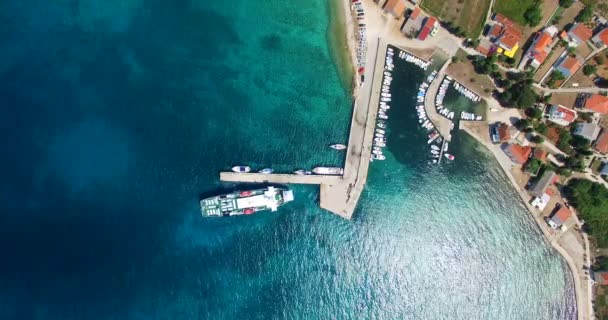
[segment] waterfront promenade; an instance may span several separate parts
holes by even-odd
[[[294,184],[320,184],[320,207],[347,219],[351,219],[367,180],[367,176],[369,168],[378,108],[379,95],[381,91],[382,77],[387,47],[386,43],[380,39],[370,40],[367,58],[367,69],[365,74],[366,80],[359,90],[359,94],[354,103],[345,164],[343,176],[279,174],[241,173],[224,172],[220,173],[220,180],[227,182],[265,183]]]

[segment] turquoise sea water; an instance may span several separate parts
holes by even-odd
[[[0,191],[0,313],[3,319],[527,319],[565,319],[574,317],[572,283],[564,263],[546,244],[496,165],[464,135],[457,135],[452,148],[458,161],[438,167],[426,165],[426,141],[413,116],[414,92],[423,75],[405,63],[396,66],[402,76],[395,76],[387,162],[373,162],[369,182],[353,221],[345,221],[318,208],[318,189],[310,186],[293,186],[297,199],[277,212],[227,219],[200,219],[197,200],[200,193],[214,193],[237,186],[218,183],[218,171],[239,163],[282,170],[342,164],[343,155],[325,147],[330,143],[346,141],[351,103],[334,66],[327,44],[328,6],[325,0],[293,1],[50,1],[0,1],[0,92],[3,102],[0,132],[4,147]]]

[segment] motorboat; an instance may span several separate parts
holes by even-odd
[[[261,170],[260,169],[259,173],[264,174],[269,174],[273,173],[274,170],[271,168],[265,168]]]
[[[372,152],[373,154],[382,155],[382,151],[380,150],[373,150]]]
[[[232,169],[233,172],[242,173],[247,173],[251,171],[251,168],[247,166],[236,166],[232,167]]]
[[[371,157],[372,159],[377,160],[384,160],[387,158],[383,155],[372,154]]]
[[[380,128],[385,129],[386,127],[387,126],[383,123],[379,123],[381,122],[377,123],[377,126]]]
[[[379,116],[378,117],[382,119],[388,119],[388,118],[385,114],[381,113],[377,115]]]
[[[447,158],[447,159],[452,161],[453,160],[456,158],[452,155],[447,153],[443,155]]]
[[[380,134],[385,134],[386,133],[385,130],[380,129],[376,129],[376,132]]]
[[[301,175],[308,175],[312,174],[312,172],[304,170],[298,170],[294,171],[294,174]]]
[[[330,148],[337,150],[343,150],[347,148],[347,146],[343,144],[334,144],[330,145]]]
[[[439,151],[441,149],[439,147],[435,145],[431,145],[431,149]]]

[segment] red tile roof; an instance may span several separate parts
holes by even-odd
[[[592,36],[592,32],[588,27],[581,23],[577,23],[572,26],[568,32],[569,33],[574,35],[584,42],[589,40]]]
[[[498,127],[498,131],[500,142],[506,142],[510,140],[511,138],[510,132],[509,129],[509,125],[505,124],[506,123],[501,123]]]
[[[384,8],[385,10],[393,12],[397,17],[403,16],[404,12],[405,12],[406,6],[405,0],[388,0]]]
[[[572,212],[565,206],[561,206],[557,212],[555,212],[554,217],[557,217],[560,221],[565,222],[572,214]]]
[[[562,119],[568,122],[572,122],[576,119],[577,115],[575,111],[571,109],[558,105],[557,108],[557,112],[558,112],[563,114]]]
[[[581,67],[581,63],[580,60],[574,57],[569,56],[561,62],[559,66],[569,70],[570,74],[571,75],[572,75]]]
[[[493,25],[489,31],[488,35],[497,38],[502,34],[504,28],[500,25]]]
[[[608,153],[608,130],[604,129],[596,141],[594,147],[597,151],[604,154]]]
[[[424,41],[428,36],[434,27],[435,23],[437,22],[436,18],[432,17],[428,17],[421,30],[417,38],[420,40]]]
[[[542,161],[546,160],[548,154],[545,150],[540,148],[536,148],[534,151],[534,158],[538,158],[537,159]]]
[[[533,149],[529,146],[523,146],[516,144],[511,144],[506,148],[508,148],[508,152],[511,159],[512,160],[520,164],[524,164],[528,159]]]
[[[608,44],[608,27],[606,28],[605,28],[596,35],[604,44]]]
[[[548,55],[548,47],[552,42],[553,39],[551,35],[545,32],[542,32],[536,42],[531,52],[532,57],[540,63],[543,63]]]
[[[604,114],[608,113],[608,97],[598,94],[593,94],[585,100],[584,107],[586,109],[590,110],[594,112],[598,112]]]
[[[504,31],[502,36],[500,37],[499,42],[506,46],[510,48],[512,48],[517,44],[520,42],[522,36],[521,31],[520,31],[516,28],[511,26],[507,26]]]
[[[415,8],[412,12],[409,17],[409,19],[414,19],[418,18],[419,14],[420,16],[421,10],[419,7],[415,7]]]
[[[552,196],[554,195],[555,191],[552,189],[548,188],[545,190],[545,194],[546,194],[551,197]]]

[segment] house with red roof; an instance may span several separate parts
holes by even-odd
[[[522,146],[518,144],[506,144],[503,148],[503,150],[508,157],[514,162],[522,165],[527,162],[533,149],[529,146]]]
[[[548,153],[547,151],[542,148],[538,147],[534,149],[533,154],[533,158],[535,158],[541,161],[545,161],[547,159]]]
[[[406,1],[404,0],[388,0],[384,6],[384,11],[387,13],[392,15],[397,19],[401,18],[403,16],[406,9]]]
[[[546,113],[548,120],[562,126],[567,126],[571,124],[577,117],[577,112],[574,110],[565,107],[561,105],[551,105],[548,109]]]
[[[411,13],[406,18],[406,20],[400,31],[406,35],[415,36],[421,29],[427,17],[423,15],[421,10],[419,7],[415,7]]]
[[[598,94],[580,94],[578,101],[578,107],[586,111],[604,114],[608,114],[608,97]]]
[[[604,271],[600,272],[593,272],[591,273],[592,277],[597,284],[602,285],[608,285],[608,272],[602,272]]]
[[[417,37],[417,39],[423,41],[431,34],[439,27],[439,23],[435,17],[429,16],[426,20],[423,25]]]
[[[558,30],[555,26],[551,26],[546,28],[541,32],[537,32],[532,43],[530,47],[526,53],[526,55],[530,60],[530,65],[535,68],[538,68],[545,60],[551,51],[553,47],[553,42],[554,38],[558,31]]]
[[[572,216],[572,212],[566,206],[558,204],[557,206],[556,204],[556,209],[551,217],[547,222],[553,229],[557,229],[562,227],[567,220]]]
[[[488,33],[488,38],[497,46],[496,51],[497,53],[502,54],[512,59],[519,48],[519,43],[523,35],[523,34],[519,26],[504,16],[499,13],[495,14],[493,19],[494,23],[491,27]]]
[[[591,39],[592,34],[592,30],[585,25],[581,23],[574,23],[568,31],[562,33],[561,38],[568,42],[569,47],[576,47],[581,44]]]
[[[573,57],[568,55],[563,59],[561,61],[556,67],[555,70],[559,71],[561,73],[567,78],[571,76],[578,71],[582,65],[582,61],[577,57]]]
[[[603,154],[607,154],[608,152],[608,130],[604,129],[603,128],[601,133],[595,142],[593,146],[594,149],[598,152]]]
[[[591,40],[594,44],[596,47],[600,48],[608,44],[608,27],[605,28],[601,30],[601,31],[591,38]]]

